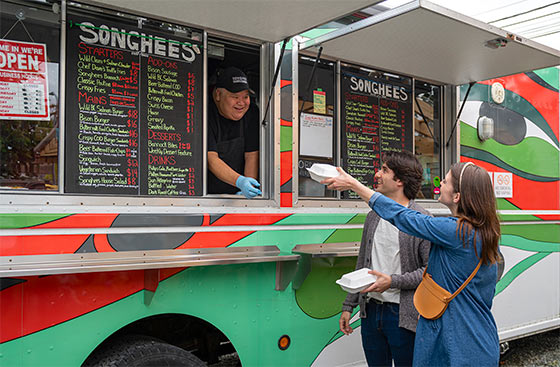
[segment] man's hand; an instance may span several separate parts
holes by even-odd
[[[353,331],[352,326],[351,328],[350,323],[351,313],[347,311],[343,311],[340,318],[339,322],[340,330],[346,335],[350,335]]]
[[[347,174],[342,168],[338,167],[336,168],[340,175],[334,177],[326,179],[320,182],[328,187],[328,189],[341,191],[348,190],[353,190],[357,194],[367,203],[368,203],[371,197],[375,191],[364,185],[354,178],[348,174]]]
[[[375,275],[377,278],[375,282],[369,287],[361,291],[361,293],[376,292],[381,293],[388,289],[390,287],[391,283],[391,276],[387,274],[379,272],[375,270],[370,270],[369,273]]]
[[[259,189],[260,185],[257,180],[253,178],[240,175],[236,181],[236,185],[241,191],[241,192],[245,197],[250,199],[262,194],[261,190]]]
[[[342,168],[338,167],[336,168],[339,173],[339,175],[331,178],[327,178],[319,183],[321,183],[327,186],[328,189],[333,190],[343,191],[348,190],[353,190],[356,186],[358,184],[357,180],[348,174],[342,169]]]

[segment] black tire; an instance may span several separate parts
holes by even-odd
[[[109,342],[89,357],[83,364],[84,367],[164,367],[180,366],[193,367],[205,366],[207,365],[191,353],[183,349],[151,337],[131,335],[123,337]]]

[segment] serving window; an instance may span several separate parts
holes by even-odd
[[[0,189],[21,190],[55,191],[59,189],[58,174],[59,140],[60,136],[59,105],[59,87],[60,41],[59,15],[50,7],[39,4],[29,6],[22,2],[2,1],[0,7]]]
[[[260,101],[261,87],[260,83],[261,63],[260,46],[243,43],[228,39],[209,37],[208,44],[208,59],[207,128],[207,150],[216,152],[220,154],[219,158],[227,164],[228,157],[223,157],[223,146],[219,149],[218,144],[223,144],[227,147],[232,141],[235,145],[233,149],[245,156],[245,168],[242,164],[235,168],[233,164],[227,165],[241,175],[255,178],[261,185],[261,190],[264,185],[262,179],[265,175],[258,169],[263,166],[259,161],[267,162],[262,148],[261,137],[263,128],[261,119],[262,107]],[[240,70],[246,76],[250,90],[248,94],[249,100],[249,106],[246,112],[240,120],[234,122],[225,120],[221,117],[227,117],[227,113],[222,114],[217,107],[220,103],[213,98],[219,98],[214,92],[219,75],[232,67]],[[209,177],[213,174],[208,163],[207,180],[207,192],[211,195],[233,194],[240,191],[237,187],[219,181],[217,177]],[[237,95],[244,96],[245,91],[240,91]],[[241,137],[244,143],[235,143]],[[245,198],[241,194],[234,198]],[[219,137],[222,142],[217,142]],[[240,107],[236,102],[235,106]],[[217,151],[221,149],[221,153]]]
[[[439,192],[440,182],[442,178],[441,173],[441,87],[436,85],[416,80],[415,85],[414,135],[415,147],[415,153],[423,167],[423,180],[421,189],[418,195],[418,199],[437,199]]]
[[[299,99],[298,103],[299,121],[299,150],[298,169],[299,195],[307,197],[336,197],[336,191],[326,189],[324,185],[312,180],[307,169],[316,163],[336,164],[337,149],[336,138],[336,121],[335,117],[336,111],[336,63],[323,60],[317,60],[303,56],[299,60]]]
[[[375,188],[375,174],[381,167],[383,155],[389,152],[407,150],[415,153],[423,167],[424,175],[421,191],[418,195],[419,199],[437,199],[441,169],[441,127],[441,87],[407,77],[373,69],[343,63],[337,75],[335,63],[322,62],[314,65],[313,60],[301,57],[299,67],[300,129],[299,138],[299,197],[336,197],[336,193],[326,190],[325,186],[311,180],[305,169],[315,163],[325,163],[340,166],[366,186]],[[324,104],[316,107],[318,99],[316,93],[327,90]],[[341,199],[357,199],[354,193],[346,191],[340,194]],[[340,116],[340,123],[336,124],[336,115]],[[314,66],[315,74],[310,78]],[[329,94],[334,98],[329,101]]]

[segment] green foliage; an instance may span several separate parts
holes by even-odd
[[[7,178],[18,178],[29,174],[34,157],[34,149],[48,133],[51,130],[52,122],[50,121],[3,120],[0,124],[0,177]]]

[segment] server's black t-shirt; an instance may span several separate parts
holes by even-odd
[[[259,117],[258,108],[252,103],[243,118],[238,121],[228,119],[219,114],[216,105],[210,96],[209,101],[208,126],[208,136],[207,141],[208,147],[208,151],[217,151],[218,136],[220,141],[228,141],[240,137],[241,131],[240,127],[242,120],[244,129],[243,133],[245,144],[245,152],[259,151]],[[220,131],[218,134],[218,127]]]

